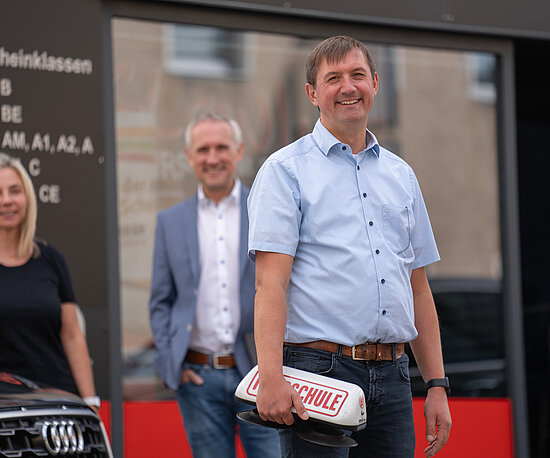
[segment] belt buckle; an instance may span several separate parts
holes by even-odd
[[[218,354],[216,353],[212,355],[212,365],[214,369],[227,369],[231,368],[231,366],[222,364],[219,363],[219,358],[226,356],[230,356],[229,355],[223,354]]]
[[[359,360],[364,361],[368,359],[364,357],[357,357],[356,354],[356,349],[357,345],[356,347],[355,345],[351,347],[352,351],[352,359],[355,360]],[[357,346],[362,346],[365,344],[361,344]]]

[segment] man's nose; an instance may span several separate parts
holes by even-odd
[[[214,163],[218,162],[218,155],[216,150],[214,149],[216,148],[211,148],[210,150],[209,148],[207,155],[206,154],[206,159],[207,163]]]
[[[354,81],[353,78],[352,79],[350,75],[345,75],[342,79],[341,93],[342,92],[352,92],[356,90],[356,86]]]

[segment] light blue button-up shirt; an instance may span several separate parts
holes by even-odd
[[[367,130],[367,147],[354,158],[350,147],[336,139],[319,120],[311,133],[271,155],[262,166],[256,177],[248,199],[249,219],[249,258],[254,261],[256,250],[289,254],[294,258],[287,298],[288,313],[285,341],[298,343],[316,340],[326,340],[350,346],[368,341],[393,342],[409,342],[417,336],[414,321],[413,295],[410,280],[412,270],[440,260],[427,212],[415,174],[409,165],[400,158],[379,145],[374,135]]]

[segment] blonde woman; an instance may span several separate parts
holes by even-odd
[[[80,395],[92,408],[99,409],[99,399],[96,395],[87,344],[78,323],[75,299],[68,269],[63,255],[51,245],[35,239],[37,212],[36,196],[30,178],[19,160],[0,152],[0,370],[22,376],[41,384],[65,390]]]

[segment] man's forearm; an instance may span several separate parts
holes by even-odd
[[[414,270],[411,276],[411,283],[413,291],[415,314],[415,323],[418,333],[418,338],[410,343],[421,374],[425,382],[432,379],[444,377],[444,370],[441,347],[439,324],[432,293],[427,280],[425,270],[423,268]],[[424,451],[427,457],[432,457],[440,451],[446,443],[448,439],[452,422],[444,387],[434,387],[429,390],[424,407],[424,413],[426,420],[426,437],[428,444]]]
[[[255,336],[259,370],[261,379],[275,377],[282,377],[282,349],[287,316],[286,309],[286,298],[268,288],[261,288],[256,292],[255,309]]]
[[[284,378],[282,371],[282,350],[287,317],[287,308],[286,293],[292,268],[293,258],[287,254],[264,252],[256,252],[256,294],[255,317],[255,335],[257,351],[260,382],[257,397],[257,408],[262,419],[289,425],[293,423],[294,419],[291,410],[293,406],[299,416],[304,420],[308,418],[307,412],[298,394]]]
[[[418,332],[418,337],[410,343],[413,352],[421,374],[425,382],[434,378],[441,378],[445,376],[444,372],[439,327],[439,323],[432,294],[427,281],[424,269],[416,269],[411,276],[411,283],[413,287],[415,314],[415,325]]]
[[[255,309],[255,336],[260,376],[260,380],[272,377],[282,377],[282,349],[287,317],[287,309],[286,294],[292,263],[292,257],[277,253],[258,252],[256,256],[256,286]]]

